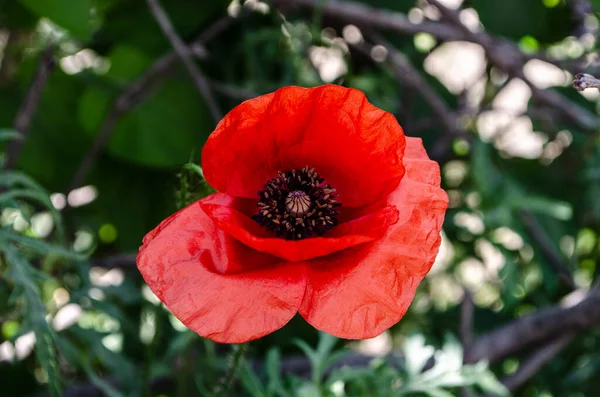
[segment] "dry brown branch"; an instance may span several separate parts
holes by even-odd
[[[434,159],[439,159],[450,144],[452,139],[457,136],[466,136],[465,131],[461,128],[459,120],[457,116],[415,67],[411,64],[410,60],[389,43],[377,35],[373,35],[376,44],[385,47],[388,53],[387,58],[387,62],[391,67],[392,72],[397,81],[409,90],[418,93],[427,102],[431,109],[433,117],[444,130],[446,133],[440,141],[444,143],[444,147],[439,146],[431,151],[430,154]],[[371,52],[372,47],[367,45],[354,45],[353,48],[368,56]]]
[[[49,45],[40,56],[38,68],[30,86],[26,96],[17,113],[13,128],[16,131],[21,134],[21,138],[13,140],[8,144],[6,151],[6,156],[4,164],[4,169],[10,169],[15,166],[20,154],[25,138],[37,109],[40,98],[47,81],[55,65],[54,58],[54,45]]]
[[[461,343],[462,343],[464,352],[468,352],[470,348],[473,343],[473,325],[474,307],[474,303],[469,293],[465,288],[464,293],[464,297],[461,305],[460,314],[460,326],[459,331]]]
[[[600,88],[600,80],[589,74],[580,73],[575,76],[574,82],[573,80],[572,86],[579,91],[583,91],[589,88]]]
[[[424,21],[420,24],[416,24],[410,21],[407,16],[402,13],[376,8],[356,2],[331,0],[326,2],[319,0],[268,0],[267,2],[281,9],[294,8],[316,9],[320,7],[324,15],[331,18],[345,21],[356,25],[360,27],[366,27],[377,29],[396,31],[405,34],[414,34],[422,32],[428,33],[438,38],[449,41],[456,40],[466,40],[467,38],[460,30],[448,25],[436,22]]]
[[[475,362],[485,359],[492,363],[496,362],[512,354],[519,352],[535,343],[542,343],[546,340],[582,331],[600,325],[600,289],[596,288],[589,292],[585,299],[575,306],[566,308],[559,306],[555,306],[540,310],[528,316],[517,319],[508,324],[478,338],[465,356],[465,362]]]
[[[219,108],[206,78],[199,70],[191,56],[190,50],[183,40],[180,38],[166,13],[157,0],[146,0],[154,17],[161,28],[164,34],[169,40],[177,55],[186,68],[194,83],[206,102],[210,112],[215,122],[215,124],[219,122],[222,117],[222,113]]]
[[[521,210],[519,214],[521,221],[530,237],[534,240],[545,258],[553,269],[558,275],[572,290],[576,288],[575,283],[569,270],[565,267],[564,262],[559,252],[542,227],[539,223],[536,217],[531,211],[525,210]]]
[[[531,89],[534,100],[541,105],[555,108],[561,115],[584,129],[595,132],[600,125],[600,121],[596,115],[585,109],[571,102],[555,92],[550,90],[542,90],[535,86],[523,73],[523,65],[533,58],[555,63],[542,54],[524,54],[516,44],[504,40],[493,38],[484,31],[474,32],[470,30],[461,22],[457,12],[453,10],[449,10],[436,0],[428,2],[437,7],[445,20],[439,22],[427,21],[417,24],[410,22],[404,14],[388,10],[384,10],[349,1],[329,1],[324,3],[319,0],[269,0],[270,3],[282,9],[294,7],[314,9],[321,7],[323,15],[362,27],[374,30],[385,30],[405,34],[428,33],[443,41],[452,41],[461,40],[476,43],[483,47],[490,62],[508,73],[510,77],[522,79]]]
[[[109,141],[115,126],[122,116],[140,103],[152,93],[152,89],[174,70],[179,58],[174,51],[157,60],[149,69],[123,91],[115,101],[106,116],[90,148],[82,159],[68,187],[68,192],[81,186],[84,182],[92,166],[95,162],[103,149]],[[203,59],[208,59],[208,53],[203,44],[212,39],[229,27],[233,21],[229,16],[219,20],[210,26],[203,32],[190,44],[188,48],[194,48],[194,56]]]
[[[574,339],[574,334],[566,334],[542,346],[538,349],[529,357],[521,363],[517,372],[503,379],[502,382],[509,390],[513,391],[520,387],[529,379],[534,375],[547,363],[551,360]]]
[[[552,107],[559,111],[572,122],[587,130],[595,131],[600,125],[600,121],[596,115],[577,105],[571,102],[555,92],[550,90],[543,90],[534,85],[525,75],[523,71],[523,67],[525,63],[529,58],[525,56],[515,44],[503,41],[496,40],[485,31],[475,32],[470,31],[461,21],[457,12],[449,9],[443,5],[437,0],[426,0],[431,4],[438,8],[443,18],[450,22],[464,33],[468,38],[467,40],[478,44],[482,46],[489,61],[501,69],[508,73],[510,77],[521,79],[528,85],[532,92],[532,96],[535,101],[542,105]]]

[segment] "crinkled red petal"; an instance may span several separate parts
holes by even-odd
[[[398,221],[398,211],[395,206],[387,206],[373,213],[342,223],[323,236],[293,241],[276,237],[271,233],[260,227],[260,225],[238,210],[228,195],[216,193],[210,200],[202,203],[203,209],[215,223],[219,229],[251,248],[261,252],[267,253],[288,261],[303,261],[331,254],[338,251],[376,240],[384,235],[387,229]]]
[[[261,337],[283,327],[294,315],[303,298],[306,282],[305,265],[285,262],[247,247],[216,228],[213,221],[202,211],[200,202],[196,202],[168,218],[146,236],[137,257],[138,268],[151,289],[173,314],[189,328],[202,336],[218,342],[231,343],[240,343]]]
[[[314,168],[339,194],[339,200],[345,207],[359,207],[370,203],[390,193],[398,184],[404,173],[402,160],[405,144],[405,139],[402,129],[392,115],[371,105],[361,91],[332,85],[313,88],[287,87],[270,94],[246,101],[232,110],[219,124],[204,146],[202,156],[202,165],[206,180],[217,190],[236,197],[255,198],[266,182],[277,175],[278,171],[298,169],[308,166]]]
[[[330,256],[309,261],[307,291],[298,312],[314,327],[339,337],[350,339],[362,339],[377,336],[400,320],[410,305],[417,287],[434,262],[441,241],[440,232],[448,202],[446,193],[440,187],[439,165],[427,158],[420,139],[407,138],[407,148],[404,159],[407,172],[397,189],[388,196],[388,203],[397,206],[401,219],[387,231],[386,235],[380,240],[343,251]]]

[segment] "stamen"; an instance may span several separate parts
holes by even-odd
[[[338,224],[337,216],[339,212],[335,209],[341,205],[336,199],[337,195],[336,190],[329,185],[324,183],[324,179],[312,169],[306,167],[300,170],[292,170],[284,172],[279,172],[277,177],[270,180],[259,193],[258,213],[252,218],[268,230],[272,231],[279,237],[294,240],[310,237],[315,234],[320,236]]]
[[[308,212],[310,208],[311,202],[310,198],[305,192],[298,190],[288,193],[285,201],[285,205],[290,214],[296,217],[302,216]],[[301,217],[297,219],[302,219]]]

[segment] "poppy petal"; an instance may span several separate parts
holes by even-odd
[[[138,268],[151,289],[173,314],[189,328],[202,336],[222,343],[242,343],[268,334],[284,326],[295,314],[304,294],[306,282],[305,268],[303,264],[288,263],[250,249],[216,228],[213,222],[202,209],[199,201],[169,217],[146,236],[137,257]]]
[[[231,206],[203,203],[202,205],[204,210],[221,230],[251,248],[261,252],[267,253],[288,261],[303,261],[331,254],[338,251],[376,240],[384,235],[387,229],[399,220],[398,211],[395,206],[388,206],[376,212],[338,225],[324,236],[293,241],[276,237],[271,233],[262,228],[254,221]]]
[[[398,322],[403,316],[411,303],[417,287],[434,262],[441,241],[440,232],[448,202],[447,195],[439,186],[439,167],[427,157],[420,139],[408,139],[404,162],[408,172],[395,191],[388,196],[388,203],[396,205],[402,218],[409,217],[408,222],[400,221],[388,229],[385,237],[373,243],[366,244],[323,258],[319,258],[308,262],[308,284],[304,299],[299,309],[300,314],[316,328],[342,338],[359,339],[374,337]]]
[[[313,88],[285,87],[273,93],[247,101],[236,107],[221,121],[204,146],[202,156],[202,165],[206,179],[215,189],[233,196],[254,198],[267,181],[276,176],[278,172],[307,167],[314,168],[339,194],[339,201],[346,207],[358,207],[368,204],[393,191],[405,173],[402,160],[405,144],[405,138],[401,127],[392,115],[371,105],[359,90],[332,85]]]

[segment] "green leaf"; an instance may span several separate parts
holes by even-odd
[[[0,194],[0,203],[5,203],[10,202],[18,198],[22,198],[34,200],[43,205],[48,209],[53,208],[52,204],[48,196],[43,193],[39,191],[28,189],[14,189],[4,193]]]
[[[484,392],[500,396],[508,396],[511,394],[507,389],[494,375],[491,371],[487,370],[487,371],[479,375],[477,380],[477,384]]]
[[[339,339],[331,335],[324,332],[319,332],[319,342],[315,351],[305,342],[301,340],[295,340],[294,343],[301,348],[308,358],[311,363],[313,384],[320,385],[326,369],[349,352],[345,351],[332,352]]]
[[[32,178],[26,174],[22,172],[18,171],[11,171],[7,172],[0,172],[0,185],[9,187],[14,186],[20,186],[29,187],[33,189],[38,191],[45,192],[45,189],[37,182]]]
[[[202,168],[198,165],[193,163],[186,163],[183,168],[194,173],[203,179],[204,179],[204,176]]]
[[[416,334],[407,338],[403,346],[403,350],[406,362],[405,363],[405,367],[409,375],[414,376],[420,374],[428,361],[433,356],[435,349],[431,346],[425,345],[425,340],[424,336],[420,334]]]
[[[261,397],[268,397],[268,394],[265,390],[260,379],[253,371],[246,361],[244,361],[241,366],[239,373],[239,377],[242,385],[245,390],[252,396]]]
[[[10,129],[0,129],[0,142],[12,140],[21,140],[23,137],[20,133],[14,130]]]
[[[146,54],[137,48],[132,46],[119,44],[114,47],[108,55],[108,59],[111,65],[106,77],[118,83],[131,83],[149,67],[152,63],[152,59]]]
[[[8,267],[5,275],[16,287],[15,293],[22,297],[25,303],[24,311],[27,315],[27,322],[36,336],[36,342],[35,353],[37,360],[47,374],[48,378],[48,388],[52,396],[58,397],[62,395],[58,365],[56,356],[55,339],[55,335],[52,329],[46,320],[46,308],[42,299],[40,289],[35,281],[39,279],[39,273],[12,245],[6,244],[3,247]]]
[[[86,256],[81,254],[76,253],[60,246],[48,243],[42,240],[30,237],[2,228],[0,231],[0,240],[5,240],[22,245],[34,251],[39,254],[46,255],[57,255],[65,258],[79,261],[81,260],[85,260]]]
[[[479,139],[473,139],[472,161],[471,170],[475,184],[476,184],[484,200],[487,199],[494,198],[501,186],[502,180],[502,176],[492,161],[492,153],[493,149],[491,145],[482,141]]]
[[[36,201],[46,207],[51,214],[58,236],[59,241],[63,243],[65,236],[64,228],[61,215],[56,209],[51,201],[47,191],[33,179],[24,173],[15,171],[0,173],[0,184],[8,187],[22,185],[30,189],[16,189],[10,190],[6,193],[0,195],[0,202],[9,203],[13,202],[17,198],[28,198]]]
[[[517,209],[528,209],[538,213],[548,215],[557,219],[565,221],[572,219],[573,211],[571,204],[564,202],[543,197],[537,196],[525,196],[523,197],[514,197],[508,200],[509,205]]]
[[[113,155],[125,160],[146,166],[169,169],[187,162],[193,152],[199,153],[204,141],[213,129],[214,125],[202,98],[193,85],[181,80],[168,79],[154,94],[147,98],[118,121],[108,146],[108,151]],[[78,106],[78,117],[90,137],[95,136],[108,111],[110,104],[115,97],[114,93],[102,87],[92,86],[84,95]],[[119,71],[119,76],[126,77],[134,71]]]
[[[267,353],[265,365],[268,382],[267,389],[271,394],[275,394],[281,397],[289,397],[289,395],[285,389],[282,382],[281,377],[281,354],[279,348],[271,348]]]
[[[91,34],[90,12],[92,7],[91,0],[18,0],[27,8],[41,17],[47,18],[59,26],[69,31],[75,36],[81,39],[88,39]]]
[[[452,393],[439,388],[432,388],[430,389],[424,389],[423,392],[427,395],[431,397],[454,397],[456,396]]]
[[[571,33],[574,24],[571,8],[561,1],[557,6],[551,8],[545,6],[543,1],[539,0],[524,1],[520,0],[504,0],[500,1],[488,0],[471,0],[470,5],[475,8],[483,25],[492,34],[496,34],[518,40],[525,36],[530,36],[543,43],[552,43],[560,40]]]

